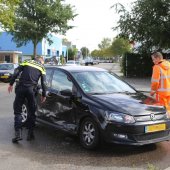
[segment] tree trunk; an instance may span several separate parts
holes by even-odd
[[[36,39],[37,35],[33,41],[32,40],[33,44],[33,49],[34,47],[33,52],[33,58],[35,59],[37,55],[37,48],[36,50],[37,46],[38,41],[37,43],[37,37]]]
[[[37,51],[36,46],[37,48],[37,43],[36,42],[32,43],[34,44],[34,49],[32,50],[34,50],[33,54],[34,58],[35,59],[37,55]]]

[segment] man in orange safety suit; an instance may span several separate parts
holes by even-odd
[[[152,75],[151,84],[151,90],[150,94],[152,97],[155,93],[156,95],[156,99],[157,101],[165,106],[168,112],[169,117],[170,115],[170,62],[164,60],[162,54],[160,52],[156,52],[151,55],[153,63],[154,63]]]

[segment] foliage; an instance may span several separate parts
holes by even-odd
[[[159,168],[154,165],[150,163],[148,163],[147,166],[147,170],[159,170]]]
[[[89,55],[89,51],[90,52],[88,48],[87,47],[83,47],[80,49],[83,57],[84,58]]]
[[[14,16],[15,10],[16,8],[19,3],[19,0],[0,0],[0,26],[5,29],[7,30],[9,29],[13,29],[14,27],[14,20],[15,14]]]
[[[68,60],[75,60],[76,55],[77,53],[77,49],[75,48],[68,48]]]
[[[152,73],[152,66],[153,64],[150,56],[151,54],[149,55],[145,53],[141,54],[130,53],[126,53],[123,57],[122,64],[122,69],[124,76],[129,77],[150,77]]]
[[[92,57],[99,57],[100,51],[95,49],[95,50],[92,51],[91,54]]]
[[[98,44],[99,49],[101,49],[101,50],[109,48],[111,44],[111,39],[107,38],[103,38],[103,39],[100,44]]]
[[[170,5],[170,1],[164,0],[139,0],[134,3],[130,12],[125,9],[125,7],[120,4],[116,4],[112,7],[116,7],[117,12],[121,15],[118,22],[118,26],[113,29],[121,30],[119,35],[126,38],[134,40],[141,43],[141,47],[143,51],[147,51],[148,53],[154,50],[170,48],[170,38],[166,38],[170,36],[170,11],[169,13]]]
[[[124,53],[129,52],[131,51],[131,47],[129,41],[127,39],[121,38],[117,38],[113,39],[113,42],[111,42],[111,40],[107,38],[104,38],[100,44],[98,45],[100,48],[99,50],[95,50],[91,52],[91,55],[95,57],[109,58],[115,56],[122,56]]]
[[[121,56],[127,52],[131,52],[131,46],[128,40],[123,38],[117,38],[115,39],[114,39],[110,48],[110,52],[111,50],[113,54],[115,56]]]
[[[66,63],[65,58],[64,56],[60,55],[60,63],[63,65]]]
[[[72,27],[68,25],[68,21],[72,19],[76,16],[73,13],[72,7],[63,3],[65,1],[61,0],[55,0],[51,1],[43,0],[22,0],[19,6],[16,10],[16,14],[14,32],[12,29],[11,31],[13,36],[14,36],[13,40],[17,43],[18,47],[27,44],[31,40],[34,46],[34,56],[36,56],[36,47],[38,43],[39,42],[44,38],[46,38],[51,44],[52,42],[49,36],[49,33],[65,33],[68,29],[72,28]]]

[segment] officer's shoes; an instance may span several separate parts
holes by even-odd
[[[28,130],[27,141],[30,141],[35,139],[34,133],[33,130]]]
[[[15,136],[12,140],[13,143],[18,143],[18,141],[22,140],[22,130],[20,129],[21,130],[16,130],[15,132]]]

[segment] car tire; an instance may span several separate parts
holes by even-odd
[[[21,114],[22,118],[22,122],[23,126],[26,125],[28,114],[28,109],[26,101],[22,106],[22,113]]]
[[[84,148],[91,150],[96,149],[99,144],[99,129],[96,122],[91,118],[85,118],[81,124],[79,133],[80,143]]]
[[[2,81],[5,83],[9,83],[10,81],[10,79],[6,79]]]

